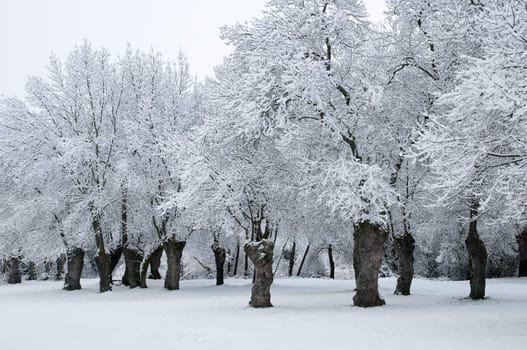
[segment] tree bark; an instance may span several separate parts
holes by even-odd
[[[214,254],[216,267],[216,285],[223,285],[224,283],[224,267],[226,255],[226,249],[221,247],[217,241],[216,241],[212,244],[211,248]]]
[[[244,249],[245,253],[249,256],[254,265],[255,273],[255,278],[249,305],[256,308],[271,307],[271,299],[270,288],[273,281],[273,273],[272,269],[273,259],[273,255],[274,243],[265,239],[257,242],[249,242],[245,244]]]
[[[358,247],[357,242],[357,240],[354,232],[354,237],[353,256],[353,265],[355,281],[356,285],[357,285],[359,277],[360,267],[360,259]]]
[[[234,264],[233,276],[236,276],[237,274],[239,261],[240,249],[240,243],[239,238],[236,243],[236,250]]]
[[[99,277],[99,292],[102,293],[109,291],[111,291],[111,281],[110,260],[105,252],[98,251],[98,253],[94,259],[97,269]]]
[[[64,255],[63,253],[59,255],[56,260],[56,271],[55,280],[57,280],[57,281],[62,279],[64,274],[64,267],[67,259],[65,253]]]
[[[333,249],[331,244],[329,244],[328,249],[328,257],[329,261],[330,273],[329,278],[334,279],[335,277],[335,266],[333,254]]]
[[[113,249],[111,249],[109,254],[108,254],[110,262],[110,274],[113,274],[114,271],[121,258],[123,251],[123,250],[122,246],[118,246],[117,248]]]
[[[34,261],[29,261],[27,265],[27,280],[37,280],[38,278],[37,267]]]
[[[131,288],[135,288],[141,286],[141,264],[143,260],[143,256],[138,250],[126,247],[123,249],[123,253],[125,262],[125,272],[122,279],[122,283],[127,286]]]
[[[179,286],[181,271],[181,263],[182,253],[186,243],[185,241],[179,241],[174,237],[167,239],[164,243],[164,247],[167,258],[167,270],[166,274],[164,287],[169,290],[178,290]]]
[[[399,295],[410,295],[411,285],[414,273],[414,259],[415,241],[410,233],[405,233],[405,234],[395,238],[395,250],[398,258],[399,268],[399,272],[400,274],[397,280],[397,285],[394,294]]]
[[[161,251],[161,256],[163,251],[163,246],[161,243],[159,246],[149,251],[149,253],[145,254],[145,255],[141,264],[140,271],[140,288],[147,288],[147,284],[146,284],[148,269],[149,265],[152,269],[151,265],[152,263],[152,258]]]
[[[289,258],[288,275],[290,278],[293,274],[294,264],[295,264],[296,258],[296,241],[293,241],[293,242]]]
[[[297,271],[297,276],[300,276],[305,262],[310,248],[310,242],[307,246],[302,258],[300,265]]]
[[[95,210],[91,204],[92,210],[92,228],[95,235],[95,238],[97,250],[97,254],[94,259],[97,269],[99,277],[99,292],[102,293],[109,291],[111,291],[111,285],[112,281],[111,274],[112,273],[111,269],[110,259],[105,249],[104,239],[103,232],[101,225],[101,218],[100,214],[96,208]]]
[[[365,221],[356,226],[354,233],[355,254],[359,264],[358,269],[356,266],[356,293],[353,300],[355,306],[366,307],[380,306],[386,303],[380,296],[378,290],[378,275],[382,261],[384,243],[388,237],[388,233],[378,225]]]
[[[22,279],[21,280],[20,263],[20,258],[17,256],[10,256],[7,261],[8,269],[8,279],[7,283],[10,284],[17,284],[21,283]]]
[[[81,248],[75,247],[69,247],[66,254],[67,258],[67,272],[65,276],[65,283],[63,289],[66,290],[76,290],[81,289],[80,279],[82,271],[84,264],[84,252]]]
[[[227,276],[232,276],[232,256],[230,250],[231,249],[226,249],[226,254],[227,270],[226,272]]]
[[[244,252],[244,277],[249,277],[249,258],[247,254],[247,253]]]
[[[484,243],[479,237],[477,230],[477,220],[478,202],[472,203],[470,216],[472,221],[470,222],[468,236],[465,242],[469,256],[469,262],[470,292],[469,297],[474,300],[484,299],[485,295],[486,280],[485,280],[487,253]]]
[[[49,279],[52,272],[51,272],[53,268],[53,263],[49,258],[45,258],[44,263],[44,272],[42,276],[42,280],[47,280]]]
[[[517,239],[519,255],[519,262],[518,277],[523,277],[527,276],[527,229],[524,229],[522,233],[521,233],[516,237]]]
[[[159,268],[161,264],[161,260],[163,252],[163,246],[161,245],[155,250],[154,250],[151,256],[150,263],[150,274],[148,277],[148,279],[158,280],[162,278],[159,271]]]

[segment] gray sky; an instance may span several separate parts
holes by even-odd
[[[229,50],[218,37],[220,26],[244,21],[258,15],[267,0],[68,0],[0,0],[0,94],[22,96],[27,75],[43,75],[51,52],[63,59],[70,50],[84,39],[88,39],[95,47],[103,46],[116,55],[123,53],[128,42],[135,48],[146,49],[154,48],[166,57],[175,58],[179,49],[183,50],[189,58],[192,72],[200,76],[212,75],[212,68],[220,63]],[[373,21],[377,22],[383,20],[384,0],[365,0]]]

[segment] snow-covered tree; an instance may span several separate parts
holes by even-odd
[[[355,304],[363,306],[383,304],[377,292],[377,273],[381,263],[383,242],[386,238],[388,209],[395,200],[395,195],[389,183],[389,174],[375,149],[381,140],[376,134],[371,112],[378,90],[369,71],[364,68],[368,60],[360,53],[370,32],[363,4],[355,1],[326,1],[322,2],[286,1],[270,1],[265,16],[248,24],[224,28],[223,38],[234,47],[234,51],[217,71],[212,98],[218,110],[205,124],[209,137],[224,140],[213,145],[214,151],[222,154],[219,174],[211,174],[209,170],[202,173],[204,181],[214,181],[213,177],[223,178],[215,197],[218,203],[225,203],[237,218],[250,218],[252,237],[259,241],[264,231],[259,225],[265,217],[266,226],[275,225],[284,199],[279,191],[291,193],[313,210],[319,205],[325,206],[342,218],[353,222],[356,234],[356,254],[365,262],[356,266],[360,270]]]
[[[477,14],[474,18],[475,31],[480,30],[479,47],[482,53],[466,59],[466,65],[455,78],[455,85],[451,91],[442,95],[436,103],[440,106],[436,115],[432,116],[428,126],[419,137],[415,156],[433,170],[433,176],[429,184],[436,196],[436,202],[449,207],[462,205],[465,209],[464,219],[469,222],[468,236],[466,243],[471,260],[471,298],[478,299],[485,297],[485,271],[487,252],[476,228],[476,223],[497,221],[521,223],[524,219],[524,201],[525,161],[525,102],[523,97],[525,93],[525,59],[527,10],[522,1],[482,1]]]

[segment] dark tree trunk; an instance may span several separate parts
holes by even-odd
[[[20,261],[20,258],[16,256],[10,256],[7,261],[8,273],[8,279],[7,283],[10,284],[16,284],[21,283]]]
[[[166,274],[164,287],[169,290],[178,290],[179,286],[181,271],[181,263],[182,253],[186,243],[185,241],[179,241],[173,237],[168,239],[164,243],[164,247],[167,258],[167,270]]]
[[[400,275],[397,280],[397,285],[394,294],[399,295],[410,295],[411,285],[414,273],[414,259],[415,241],[411,234],[407,233],[395,238],[395,249],[398,259]]]
[[[162,278],[159,271],[159,268],[161,264],[161,260],[163,252],[163,246],[161,245],[155,250],[154,250],[151,256],[150,261],[150,274],[148,277],[149,279],[158,280]]]
[[[223,285],[224,283],[224,267],[226,255],[226,249],[219,246],[218,242],[217,241],[212,244],[211,248],[214,254],[216,267],[216,285]]]
[[[27,267],[27,280],[37,280],[38,278],[37,267],[34,261],[29,261]]]
[[[232,276],[232,255],[230,253],[230,249],[226,249],[226,253],[227,271],[227,276]]]
[[[44,273],[42,277],[42,280],[48,280],[52,272],[51,272],[53,268],[53,262],[48,258],[47,257],[44,261]]]
[[[138,250],[124,247],[123,252],[125,263],[125,272],[122,279],[122,283],[127,286],[131,288],[135,288],[141,286],[141,264],[143,260],[143,256]]]
[[[233,275],[236,276],[237,274],[238,266],[239,262],[240,248],[240,243],[238,238],[236,245],[236,251],[235,255],[234,268]]]
[[[527,276],[527,230],[526,228],[523,232],[518,235],[517,234],[517,239],[519,254],[519,264],[518,277],[523,277]]]
[[[244,248],[244,277],[249,277],[249,257]],[[248,229],[245,230],[246,234],[246,241],[250,240],[249,239],[249,233]],[[254,232],[252,232],[250,241],[253,241],[254,239]],[[253,281],[254,279],[254,271],[253,273]]]
[[[357,285],[359,277],[360,267],[360,258],[358,249],[357,240],[355,239],[355,235],[354,233],[354,237],[353,256],[353,265],[355,281],[356,285]]]
[[[273,252],[274,246],[273,242],[265,239],[257,242],[249,242],[245,244],[244,249],[245,253],[249,256],[254,265],[255,273],[255,278],[249,305],[256,308],[267,307],[272,307],[271,300],[270,288],[273,281],[273,273],[272,269],[273,259]]]
[[[378,276],[382,261],[384,244],[389,234],[378,225],[365,221],[355,227],[354,236],[355,252],[354,261],[356,257],[359,263],[358,270],[355,266],[357,278],[356,285],[356,293],[353,300],[355,306],[366,307],[380,306],[386,303],[380,296],[378,290]]]
[[[302,258],[300,265],[297,272],[297,276],[300,276],[305,262],[310,248],[310,242],[307,246]]]
[[[329,277],[332,279],[336,278],[335,277],[335,266],[333,254],[333,249],[331,244],[329,244],[328,249],[328,257],[329,261],[330,273]]]
[[[102,293],[109,291],[111,291],[111,283],[112,281],[110,267],[110,260],[106,252],[102,251],[98,251],[98,253],[94,259],[97,269],[99,277],[99,292]]]
[[[72,247],[67,250],[67,272],[65,276],[65,283],[63,289],[66,290],[76,290],[81,289],[80,279],[82,271],[84,264],[84,250],[76,247]]]
[[[294,265],[296,260],[296,241],[293,241],[293,242],[290,254],[289,259],[288,276],[291,277],[293,274]]]
[[[123,248],[120,246],[116,247],[118,248],[112,249],[111,249],[108,255],[110,262],[110,274],[113,274],[114,271],[121,258],[123,252]]]
[[[148,267],[150,266],[152,270],[152,258],[161,251],[161,255],[162,255],[163,249],[163,245],[160,244],[157,248],[155,248],[145,255],[140,268],[140,287],[143,288],[147,288],[146,280],[147,280]],[[160,261],[160,256],[159,259]]]
[[[97,269],[99,277],[99,292],[102,293],[109,291],[111,291],[111,282],[112,284],[110,258],[106,252],[105,248],[103,232],[101,225],[101,217],[99,212],[92,207],[92,228],[95,235],[95,238],[97,250],[97,254],[94,259]]]
[[[469,297],[474,300],[484,299],[486,282],[485,277],[486,270],[487,252],[484,243],[479,237],[476,226],[477,226],[477,221],[476,217],[478,208],[477,204],[473,204],[471,210],[471,218],[472,220],[469,225],[469,230],[467,239],[465,241],[469,256],[469,262],[470,292]]]
[[[61,254],[57,257],[56,262],[56,269],[55,280],[57,280],[57,281],[62,279],[64,274],[64,267],[67,259],[65,254]]]
[[[244,252],[244,277],[249,277],[249,258],[246,252]]]

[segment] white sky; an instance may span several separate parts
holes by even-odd
[[[180,48],[185,52],[191,65],[191,71],[199,76],[212,75],[212,68],[221,63],[222,57],[228,53],[228,49],[219,38],[219,27],[226,24],[232,24],[245,21],[259,14],[267,0],[0,0],[0,94],[23,96],[24,85],[28,75],[44,76],[49,56],[53,53],[62,58],[76,45],[87,39],[96,47],[102,46],[115,54],[122,54],[128,42],[135,48],[148,50],[154,48],[168,58],[175,58]],[[364,0],[374,22],[382,22],[384,7],[384,0]]]

